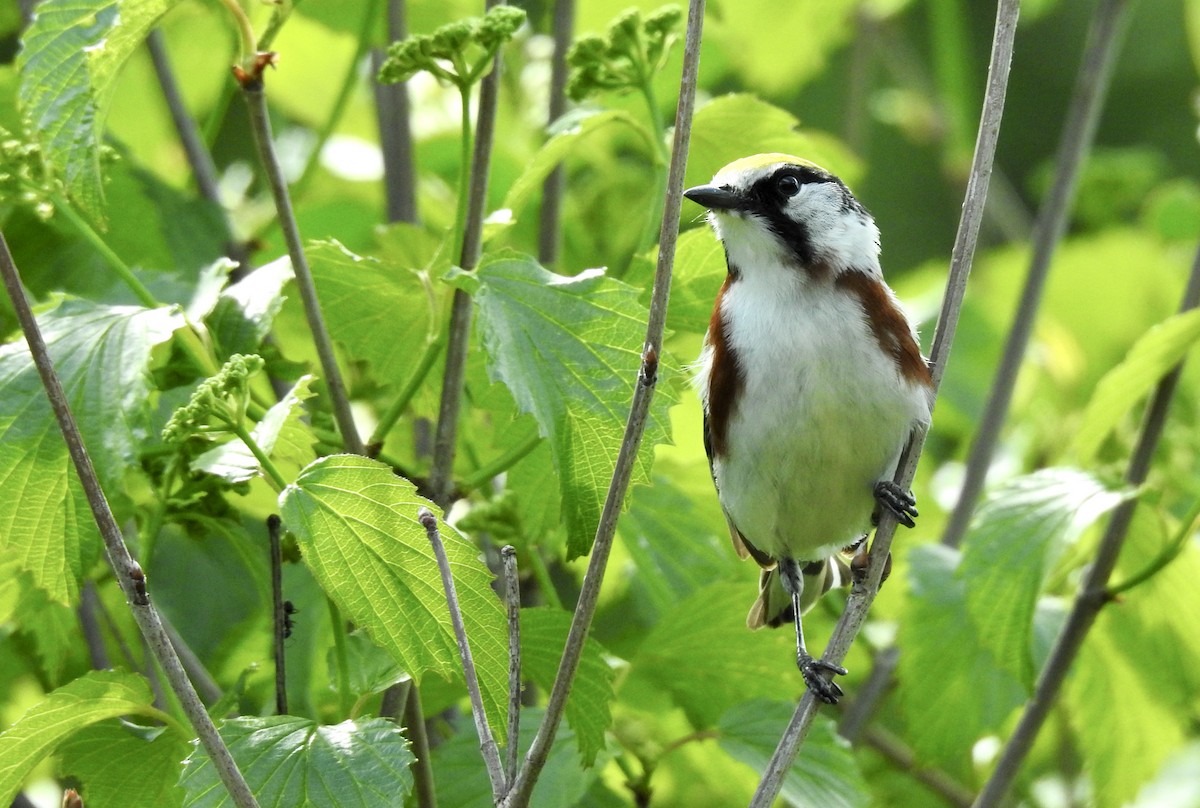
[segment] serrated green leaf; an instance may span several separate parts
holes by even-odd
[[[225,721],[219,730],[261,808],[374,808],[381,805],[401,805],[412,788],[413,780],[409,768],[414,759],[400,728],[393,722],[381,717],[324,726],[305,718],[284,715],[261,718],[241,717]],[[199,746],[186,761],[180,783],[187,793],[184,808],[214,808],[233,804],[203,748]]]
[[[209,330],[218,347],[218,356],[229,356],[239,353],[249,354],[256,353],[284,303],[283,288],[294,276],[289,260],[285,257],[259,267],[237,282],[224,289],[207,320]]]
[[[158,728],[148,730],[112,721],[105,721],[78,732],[59,747],[59,770],[62,775],[74,778],[81,784],[80,794],[89,808],[127,808],[131,806],[154,806],[158,808],[180,808],[185,794],[177,785],[183,760],[191,750],[190,744],[176,733]]]
[[[359,698],[381,692],[392,686],[409,678],[399,667],[388,653],[372,642],[364,631],[356,631],[346,636],[346,653],[350,675],[348,684],[351,692]],[[330,647],[326,659],[329,675],[329,681],[336,681],[338,674],[337,649]]]
[[[310,426],[303,421],[306,416],[303,404],[315,394],[311,389],[314,376],[302,376],[288,393],[268,410],[251,431],[251,436],[260,449],[271,459],[279,472],[286,478],[291,478],[316,457],[313,447],[316,439]],[[258,460],[248,446],[236,437],[231,441],[212,448],[193,459],[190,468],[220,477],[231,483],[245,482],[263,473]]]
[[[564,520],[568,529],[568,554],[573,558],[589,551],[623,435],[641,356],[646,316],[634,289],[593,269],[571,278],[550,273],[530,258],[512,252],[486,258],[478,270],[482,286],[476,297],[483,343],[489,354],[489,374],[509,387],[521,410],[536,417],[541,435],[548,438],[559,476]],[[660,358],[659,383],[635,471],[635,480],[647,480],[654,446],[670,437],[667,411],[674,399],[665,380],[672,370],[668,358]]]
[[[869,804],[869,793],[849,743],[837,735],[835,723],[830,718],[818,717],[814,722],[802,750],[785,777],[781,793],[785,800],[796,806],[821,806],[825,808],[855,808]],[[720,746],[731,756],[760,772],[764,771],[796,708],[794,703],[756,699],[735,706],[722,715],[717,727]]]
[[[427,345],[438,339],[439,322],[434,291],[427,275],[412,268],[386,265],[376,260],[355,255],[336,242],[311,242],[306,249],[322,306],[332,337],[345,347],[351,357],[368,362],[378,383],[385,386],[402,385],[411,374]]]
[[[613,686],[614,673],[604,658],[604,649],[592,638],[588,636],[566,708],[566,720],[574,731],[583,765],[587,767],[593,765],[597,755],[605,746],[605,734],[612,722],[610,706],[614,699]],[[548,607],[521,609],[521,658],[523,675],[547,692],[552,686],[560,664],[571,622],[571,613]]]
[[[84,568],[99,556],[98,534],[40,380],[23,339],[0,347],[0,485],[6,493],[0,502],[0,548],[19,556],[22,568],[31,571],[35,583],[57,601],[68,604],[78,597],[78,580]],[[130,468],[137,468],[139,445],[146,440],[149,416],[147,404],[151,386],[146,372],[152,349],[168,339],[183,322],[177,310],[110,307],[73,299],[37,319],[100,480],[112,497]]]
[[[791,113],[748,94],[731,94],[714,99],[696,111],[689,150],[685,187],[706,183],[721,167],[734,160],[756,153],[781,152],[811,160],[832,171],[852,187],[862,173],[862,165],[847,148],[829,136],[797,130],[801,122]]]
[[[280,496],[280,511],[285,527],[296,535],[308,568],[347,618],[365,630],[418,682],[427,671],[455,681],[462,678],[461,664],[437,564],[425,531],[416,518],[421,506],[438,513],[436,506],[416,494],[414,485],[383,464],[359,456],[335,455],[313,462]],[[478,551],[452,528],[442,522],[441,534],[450,563],[489,721],[502,742],[507,696],[507,632],[503,608],[490,586],[492,577],[480,560]]]
[[[534,193],[557,166],[589,136],[613,124],[620,124],[630,128],[644,140],[650,153],[655,154],[656,150],[652,135],[640,121],[625,111],[586,108],[573,111],[552,125],[551,136],[526,165],[523,171],[510,188],[502,206],[518,215]]]
[[[1082,416],[1072,447],[1078,463],[1085,465],[1093,461],[1104,440],[1131,408],[1151,391],[1162,376],[1179,363],[1200,338],[1200,310],[1194,310],[1171,317],[1148,330],[1133,346],[1124,360],[1105,375],[1097,385]]]
[[[751,584],[718,583],[704,587],[676,604],[645,637],[636,655],[630,660],[631,674],[647,677],[671,696],[697,728],[713,727],[725,711],[748,699],[778,697],[781,692],[801,692],[803,686],[795,665],[794,633],[786,631],[751,631],[746,626],[745,617],[756,593]]]
[[[680,234],[677,244],[667,325],[672,332],[702,334],[707,331],[716,296],[727,275],[727,268],[723,246],[708,227],[690,229]]]
[[[1125,498],[1126,494],[1110,491],[1092,476],[1074,469],[1048,468],[1009,481],[996,490],[980,508],[963,541],[963,557],[956,573],[965,585],[967,610],[984,645],[991,650],[998,662],[1031,690],[1035,676],[1032,658],[1032,626],[1037,599],[1045,579],[1066,544]]]
[[[909,556],[910,591],[899,624],[899,646],[903,649],[898,666],[900,704],[909,722],[907,737],[921,760],[938,765],[962,777],[972,772],[970,749],[981,736],[998,730],[1005,720],[1025,699],[1024,691],[1017,679],[998,663],[968,618],[964,584],[956,574],[961,554],[940,544],[915,548]],[[939,704],[954,705],[953,709],[936,709],[930,705],[930,687],[937,688]]]
[[[117,75],[129,56],[137,49],[154,23],[175,4],[176,0],[46,0],[38,5],[34,20],[25,34],[18,64],[21,75],[19,101],[23,113],[46,156],[65,183],[71,195],[87,213],[100,222],[104,220],[102,184],[99,151],[107,108]]]
[[[31,708],[15,723],[0,735],[0,804],[10,803],[30,770],[74,732],[98,721],[124,715],[144,715],[159,719],[166,717],[151,706],[153,698],[148,685],[142,677],[125,672],[111,671],[92,671],[55,690]]]

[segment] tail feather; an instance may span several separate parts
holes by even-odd
[[[754,631],[765,626],[774,628],[795,620],[796,616],[790,596],[784,588],[777,569],[771,569],[760,572],[760,592],[747,617],[747,626]],[[840,554],[828,559],[810,564],[803,568],[804,587],[801,597],[801,614],[805,613],[831,588],[850,585],[851,579],[849,566]]]

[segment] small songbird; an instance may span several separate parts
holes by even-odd
[[[738,160],[722,168],[709,184],[687,189],[685,197],[709,209],[708,219],[724,247],[728,273],[715,302],[695,381],[704,409],[704,445],[735,548],[742,558],[751,557],[761,566],[760,593],[746,620],[751,629],[795,620],[798,665],[809,689],[823,701],[834,704],[843,691],[830,677],[846,669],[811,656],[806,649],[800,617],[829,587],[845,582],[847,571],[841,551],[862,541],[881,507],[912,528],[916,500],[892,481],[899,456],[914,430],[929,426],[933,383],[912,327],[883,278],[879,260],[879,232],[871,216],[837,177],[810,162],[786,154],[762,154]]]

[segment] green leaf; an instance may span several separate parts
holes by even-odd
[[[899,624],[899,645],[902,649],[898,669],[900,703],[909,723],[907,737],[921,760],[934,763],[955,774],[966,777],[973,770],[969,750],[981,736],[999,730],[1006,718],[1025,700],[1024,691],[1016,677],[1000,665],[968,617],[964,583],[956,573],[960,559],[959,552],[936,544],[915,548],[909,556],[910,591]],[[952,710],[931,708],[930,687],[937,689],[939,703],[955,706]]]
[[[320,725],[306,718],[285,715],[262,718],[243,717],[227,720],[219,730],[261,808],[374,808],[380,805],[401,805],[414,784],[409,768],[414,759],[400,728],[388,719],[348,720],[336,725]],[[185,808],[214,808],[233,804],[204,749],[199,746],[185,762],[180,784],[187,792]]]
[[[835,721],[819,716],[814,722],[803,747],[784,779],[782,795],[790,804],[801,806],[821,806],[825,808],[852,808],[869,805],[869,793],[848,741],[837,735]],[[756,699],[736,705],[721,716],[718,728],[720,746],[731,756],[760,772],[764,771],[795,710],[795,703]]]
[[[350,675],[349,686],[352,693],[360,698],[382,692],[388,688],[409,678],[399,667],[388,653],[370,640],[364,631],[354,631],[346,637],[346,649]],[[331,647],[327,654],[326,660],[329,673],[329,681],[336,681],[338,674],[337,670],[336,649]]]
[[[610,705],[614,699],[613,686],[614,672],[605,660],[603,648],[590,635],[586,640],[566,709],[566,720],[574,731],[584,767],[592,766],[598,753],[605,748],[605,734],[612,722]],[[523,675],[548,692],[552,686],[560,664],[571,621],[571,613],[549,607],[521,609],[521,658]]]
[[[706,183],[721,167],[734,160],[757,153],[781,152],[808,159],[835,173],[852,187],[862,173],[862,165],[845,146],[827,135],[797,131],[800,123],[791,113],[748,94],[731,94],[714,99],[699,109],[695,115],[689,150],[685,187]],[[769,12],[772,18],[778,16],[776,9]],[[805,48],[789,48],[790,51],[803,51]]]
[[[667,325],[672,332],[703,334],[707,331],[716,296],[728,273],[724,251],[720,242],[708,227],[690,229],[681,233],[677,244]],[[645,299],[649,299],[650,291],[648,287]]]
[[[185,794],[177,785],[181,769],[181,761],[191,752],[191,745],[177,734],[159,727],[148,729],[114,721],[105,721],[76,733],[59,748],[59,771],[64,776],[72,777],[82,784],[81,794],[88,808],[126,808],[131,805],[154,806],[158,808],[180,808]]]
[[[347,619],[364,629],[417,681],[428,671],[449,679],[462,680],[461,664],[437,564],[425,531],[416,518],[421,506],[439,512],[435,505],[417,495],[413,483],[395,475],[390,467],[357,455],[335,455],[313,462],[280,496],[280,511],[285,527],[297,537],[307,566]],[[490,586],[492,577],[480,560],[478,550],[444,522],[440,531],[450,562],[490,724],[502,741],[507,695],[507,632],[503,608]]]
[[[207,321],[208,328],[217,346],[219,356],[229,356],[239,353],[248,354],[257,353],[263,340],[270,331],[275,318],[284,303],[283,288],[294,276],[288,258],[282,258],[257,268],[239,281],[224,289]]]
[[[148,685],[139,675],[115,671],[92,671],[51,692],[0,735],[0,804],[9,804],[33,767],[76,731],[103,719],[136,714],[161,719],[168,718],[151,706],[153,698]]]
[[[641,136],[651,154],[657,154],[653,136],[639,120],[623,110],[599,110],[591,108],[582,108],[572,111],[551,125],[550,137],[527,164],[521,174],[509,189],[502,206],[519,214],[552,171],[570,154],[576,153],[585,139],[612,124],[620,124],[628,127]]]
[[[35,583],[55,600],[66,604],[78,598],[78,579],[86,566],[99,557],[99,544],[96,529],[38,374],[23,339],[0,347],[0,485],[6,493],[0,502],[0,548],[19,556],[22,568],[31,571]],[[177,310],[104,306],[82,301],[68,301],[37,319],[100,480],[113,499],[130,468],[138,468],[138,448],[148,437],[150,381],[146,373],[153,347],[167,340],[183,321]]]
[[[956,573],[965,584],[967,610],[982,642],[1002,665],[1030,690],[1035,676],[1032,658],[1032,625],[1037,599],[1044,581],[1067,543],[1075,540],[1082,531],[1125,498],[1124,493],[1110,491],[1092,476],[1074,469],[1050,468],[1011,480],[995,491],[978,511],[964,539],[962,561]]]
[[[251,437],[258,446],[273,462],[279,472],[290,479],[316,457],[313,446],[316,439],[311,429],[303,420],[307,414],[303,405],[314,394],[311,388],[314,376],[302,376],[288,393],[269,409],[251,431]],[[247,445],[237,438],[211,449],[196,457],[191,463],[191,468],[221,477],[231,483],[245,482],[263,473],[258,460]]]
[[[1200,310],[1194,310],[1171,317],[1148,330],[1133,346],[1124,360],[1105,375],[1096,387],[1087,405],[1076,433],[1072,448],[1079,464],[1092,463],[1104,440],[1133,406],[1150,392],[1161,377],[1182,360],[1200,336]]]
[[[631,674],[646,677],[671,695],[697,729],[714,726],[723,713],[748,699],[778,697],[783,692],[799,693],[803,687],[795,663],[794,633],[787,631],[749,631],[744,619],[756,593],[751,584],[718,583],[701,588],[688,598],[680,600],[646,635],[637,653],[630,661]]]
[[[509,387],[520,409],[536,417],[540,433],[549,440],[559,478],[564,520],[568,529],[568,555],[574,558],[589,551],[622,438],[641,358],[647,312],[638,304],[636,290],[593,269],[569,279],[549,272],[528,257],[509,252],[485,259],[478,272],[482,285],[476,296],[483,342],[489,354],[489,374]],[[659,364],[659,383],[635,471],[635,481],[647,481],[655,444],[669,439],[668,408],[674,400],[665,381],[672,369],[665,356]]]
[[[389,266],[373,259],[357,256],[336,242],[311,242],[307,251],[322,307],[333,338],[342,344],[352,358],[368,362],[378,383],[385,386],[403,384],[416,366],[426,346],[438,338],[439,324],[436,298],[427,274],[407,267]]]
[[[96,220],[104,221],[104,200],[99,155],[105,117],[119,71],[156,22],[177,0],[46,0],[39,5],[34,20],[26,32],[18,61],[21,76],[19,104],[46,156],[62,178],[71,196]]]

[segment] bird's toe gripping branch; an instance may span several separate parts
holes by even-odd
[[[914,518],[918,516],[915,497],[892,480],[885,480],[877,483],[874,489],[874,497],[881,508],[885,509],[895,517],[898,523],[909,528],[915,527]]]
[[[808,688],[821,701],[828,704],[836,704],[843,693],[842,689],[826,675],[845,675],[849,672],[843,667],[809,655],[801,650],[797,655],[797,665]]]

